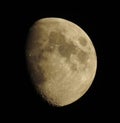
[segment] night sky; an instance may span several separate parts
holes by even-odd
[[[5,114],[12,114],[11,118],[17,117],[19,119],[26,119],[30,120],[34,119],[38,119],[38,122],[43,122],[43,120],[51,122],[53,121],[58,122],[64,122],[64,121],[68,122],[72,121],[73,122],[82,122],[87,120],[91,122],[92,121],[98,122],[99,120],[103,121],[103,119],[107,117],[106,114],[110,114],[108,117],[113,113],[115,108],[113,103],[114,97],[113,91],[111,91],[112,87],[115,89],[114,86],[115,81],[112,81],[114,77],[113,78],[114,69],[113,64],[116,62],[112,59],[113,55],[113,50],[116,44],[112,44],[112,36],[114,32],[113,29],[115,27],[114,22],[110,19],[114,17],[115,22],[115,15],[111,13],[111,7],[106,8],[103,4],[100,4],[104,6],[97,6],[91,9],[92,6],[87,9],[83,9],[84,7],[81,8],[81,6],[71,7],[63,9],[62,6],[57,7],[51,6],[45,9],[45,5],[41,4],[37,6],[33,5],[33,9],[29,4],[24,6],[19,6],[19,2],[17,5],[9,7],[9,9],[5,13],[5,22],[8,30],[4,30],[10,33],[5,37],[7,42],[5,42],[7,51],[4,52],[7,54],[7,68],[7,76],[4,77],[5,84],[4,88],[8,91],[3,91],[4,95],[5,105],[5,110],[6,108]],[[31,81],[28,73],[27,68],[25,57],[25,45],[29,29],[35,21],[39,19],[45,17],[58,17],[66,19],[72,21],[78,25],[88,34],[92,41],[94,45],[96,50],[98,63],[96,75],[92,85],[84,96],[74,103],[64,107],[59,108],[53,107],[45,102],[40,97],[37,93]],[[55,4],[59,4],[59,2]]]

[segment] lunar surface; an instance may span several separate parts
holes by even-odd
[[[83,96],[87,91],[91,85],[94,79],[96,72],[97,65],[97,61],[96,52],[92,42],[88,35],[78,26],[72,22],[69,21],[61,18],[44,18],[35,22],[31,28],[30,29],[27,42],[26,45],[26,57],[30,76],[37,91],[43,98],[45,100],[50,104],[54,106],[59,106],[57,107],[69,105],[74,102]]]

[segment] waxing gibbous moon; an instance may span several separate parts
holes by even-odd
[[[37,21],[36,21],[30,29],[27,42],[26,45],[26,57],[30,76],[37,91],[43,98],[45,100],[50,104],[54,106],[65,106],[70,104],[74,102],[83,96],[87,91],[91,85],[94,79],[96,73],[97,63],[96,51],[91,40],[84,30],[80,27],[72,22],[65,19],[59,18],[44,18]]]

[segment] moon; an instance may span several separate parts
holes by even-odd
[[[95,49],[93,44],[91,40],[85,31],[80,27],[74,23],[68,20],[61,18],[50,17],[48,18],[43,18],[39,20],[36,21],[32,26],[29,31],[26,46],[26,58],[30,77],[36,90],[43,99],[50,104],[54,106],[60,107],[68,105],[76,101],[82,97],[87,91],[90,87],[94,79],[96,73],[97,65],[97,58]]]

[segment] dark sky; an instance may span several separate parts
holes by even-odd
[[[7,42],[5,42],[7,51],[4,51],[5,55],[4,56],[7,62],[7,72],[5,68],[5,71],[8,75],[4,77],[5,84],[7,81],[7,86],[3,87],[8,91],[3,91],[5,100],[5,106],[6,110],[5,114],[11,114],[19,119],[29,118],[29,120],[34,119],[38,119],[39,122],[42,122],[43,119],[52,122],[52,121],[59,122],[64,122],[64,120],[69,121],[74,120],[71,122],[79,122],[84,120],[95,121],[102,120],[106,118],[106,114],[110,114],[109,117],[115,111],[113,111],[115,104],[113,104],[114,96],[113,91],[111,91],[114,87],[113,74],[114,69],[113,65],[115,62],[112,57],[113,57],[114,48],[117,45],[112,43],[113,39],[112,35],[113,35],[116,21],[116,17],[114,13],[115,12],[111,12],[111,6],[106,6],[102,3],[101,6],[91,6],[87,9],[78,5],[73,7],[68,6],[70,7],[63,9],[61,5],[60,7],[59,2],[55,4],[59,6],[54,8],[54,5],[45,8],[45,3],[44,5],[40,4],[38,6],[26,4],[25,6],[19,6],[19,2],[17,5],[9,7],[5,13],[4,17],[6,24],[7,30],[4,31],[9,33],[5,38]],[[97,55],[98,62],[97,71],[94,81],[92,85],[85,95],[79,100],[72,104],[61,108],[52,107],[45,103],[39,96],[32,85],[27,71],[25,59],[25,45],[28,31],[34,21],[45,17],[59,17],[67,19],[82,27],[81,28],[88,34],[92,41],[95,47]],[[114,42],[116,41],[114,38]]]

